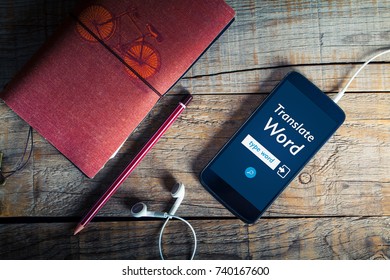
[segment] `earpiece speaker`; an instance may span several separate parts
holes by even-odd
[[[145,203],[139,202],[140,203],[136,203],[131,209],[131,214],[132,216],[137,218],[144,217],[164,218],[167,218],[167,213],[158,212],[152,211],[148,211]]]
[[[184,184],[180,183],[176,183],[173,188],[171,193],[172,197],[176,199],[173,205],[168,213],[156,212],[152,211],[148,211],[147,208],[146,204],[142,202],[140,202],[134,205],[131,209],[131,214],[132,216],[137,218],[144,217],[165,218],[175,215],[176,212],[184,198],[185,193],[185,189]]]

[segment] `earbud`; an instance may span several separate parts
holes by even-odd
[[[177,199],[173,205],[168,213],[170,214],[168,215],[175,215],[175,214],[181,203],[184,198],[185,192],[185,188],[183,183],[176,183],[173,188],[171,192],[172,197]]]
[[[146,204],[139,202],[140,203],[136,203],[131,209],[131,212],[132,216],[137,218],[144,217],[167,218],[168,217],[167,213],[158,212],[152,211],[148,211],[147,208]]]
[[[145,203],[140,202],[134,205],[131,209],[131,214],[132,216],[137,218],[144,217],[167,218],[167,217],[175,215],[175,214],[181,203],[184,198],[185,193],[185,189],[184,184],[180,183],[176,183],[173,188],[171,192],[172,197],[177,199],[176,200],[171,208],[168,213],[157,212],[153,211],[148,211]]]

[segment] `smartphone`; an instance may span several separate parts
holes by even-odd
[[[291,72],[282,80],[258,108],[254,112],[202,171],[200,175],[201,184],[219,201],[236,216],[246,223],[254,223],[267,209],[306,164],[326,142],[345,120],[345,115],[341,108],[304,76],[296,72]]]

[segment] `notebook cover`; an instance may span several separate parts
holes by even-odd
[[[189,68],[234,18],[234,11],[222,0],[167,0],[163,1],[147,0],[120,1],[116,0],[94,0],[81,5],[20,72],[0,95],[7,105],[26,121],[89,177],[93,177],[115,153],[161,97]]]

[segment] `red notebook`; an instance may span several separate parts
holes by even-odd
[[[50,40],[46,43],[0,95],[7,105],[26,121],[89,177],[93,177],[117,151],[132,132],[145,117],[159,99],[166,93],[234,19],[234,11],[222,0],[166,0],[162,1],[148,0],[104,0],[100,1],[88,1],[76,10],[71,17]]]

